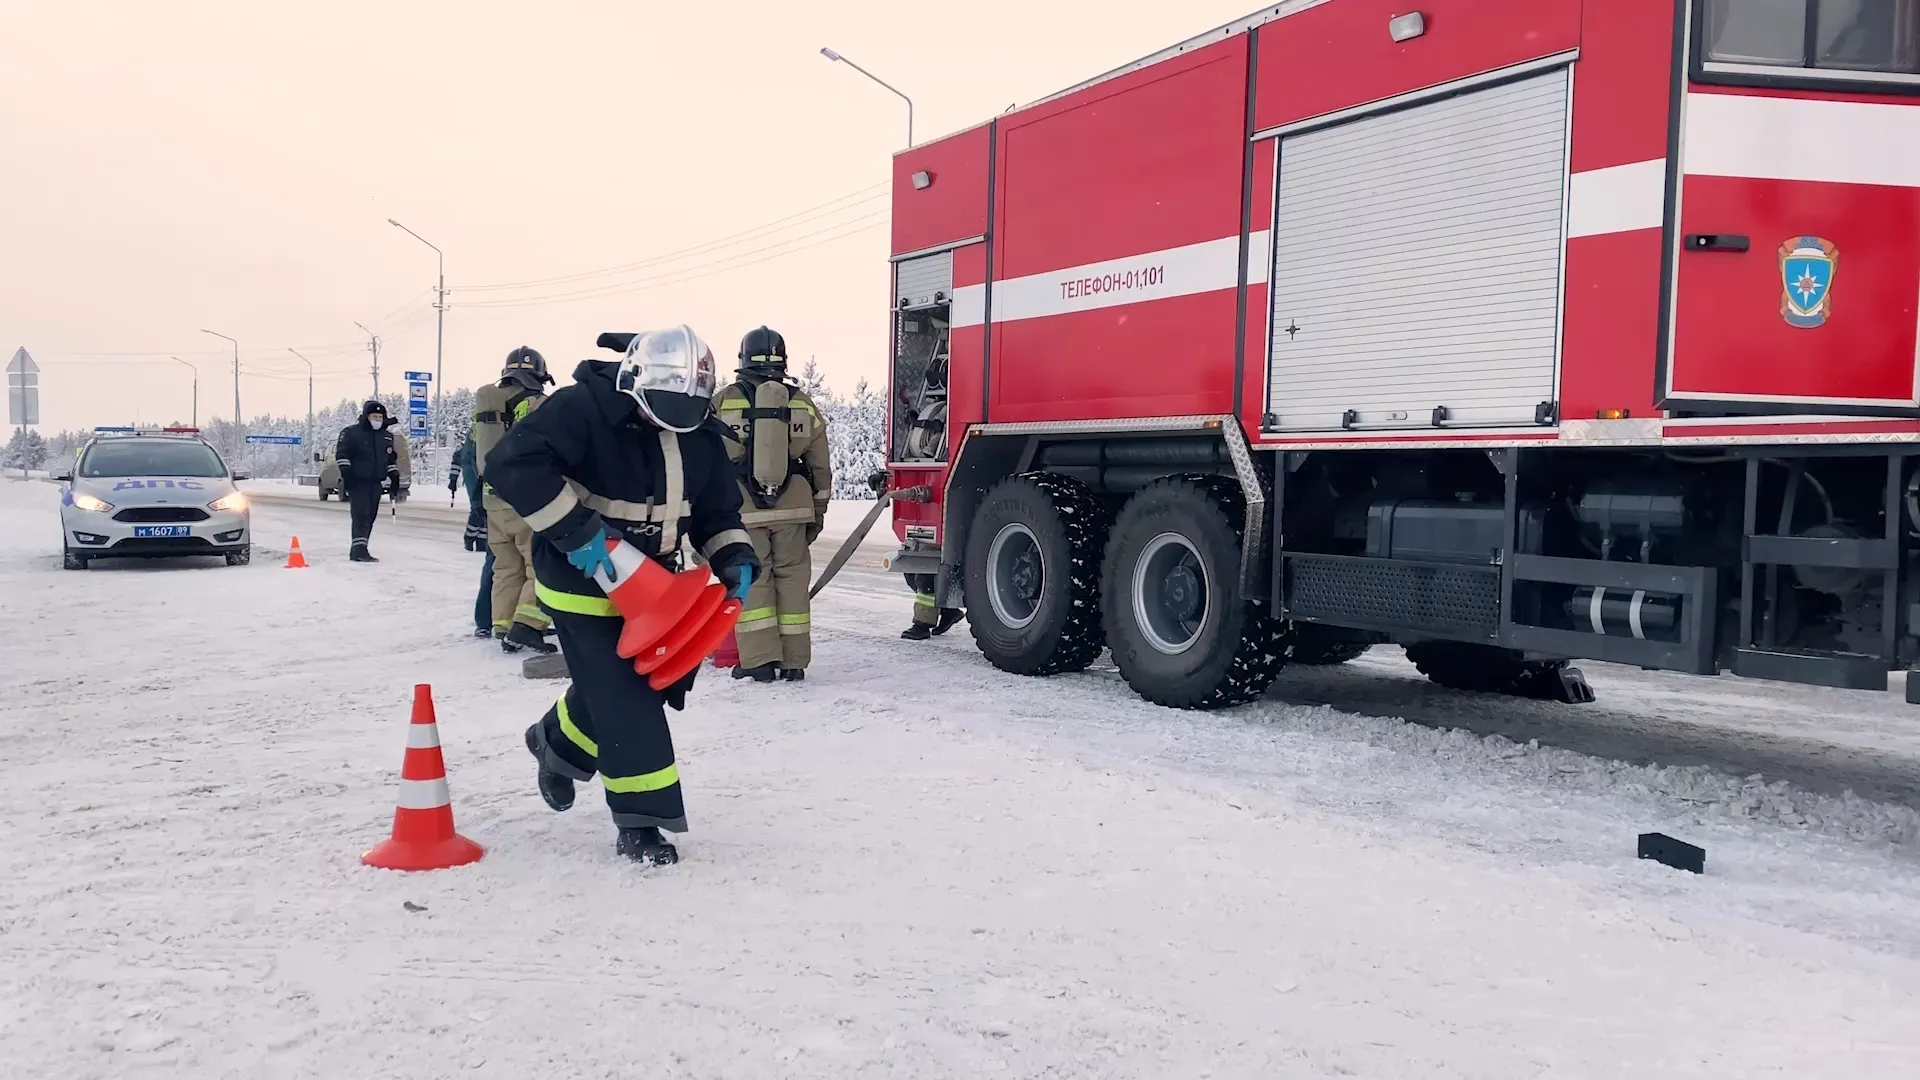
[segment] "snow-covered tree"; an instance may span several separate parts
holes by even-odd
[[[50,452],[46,440],[35,430],[23,427],[16,430],[5,449],[5,466],[25,470],[38,470],[47,460]]]

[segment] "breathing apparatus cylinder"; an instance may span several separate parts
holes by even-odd
[[[789,387],[781,381],[770,379],[760,382],[754,390],[754,408],[773,413],[769,416],[763,413],[752,420],[752,457],[750,471],[756,485],[766,492],[778,492],[784,487],[790,473],[788,408],[790,403]]]

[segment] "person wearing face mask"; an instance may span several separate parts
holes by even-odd
[[[525,744],[538,761],[537,786],[550,808],[561,812],[573,806],[576,785],[599,775],[617,832],[616,852],[643,865],[673,864],[679,853],[661,834],[685,832],[686,815],[665,708],[682,709],[699,667],[662,692],[617,651],[625,620],[592,575],[614,571],[609,545],[615,539],[670,570],[679,570],[683,540],[690,541],[732,596],[745,598],[761,567],[741,518],[742,496],[711,402],[717,388],[713,354],[689,327],[648,332],[601,334],[599,346],[624,354],[619,362],[582,361],[573,380],[513,426],[485,461],[485,479],[534,532],[532,554],[538,601],[552,616],[572,682],[558,702],[525,732]]]
[[[378,562],[368,550],[368,543],[382,495],[388,491],[400,491],[399,465],[394,432],[388,425],[385,408],[378,400],[368,400],[362,406],[360,421],[342,430],[336,445],[336,463],[340,471],[342,488],[350,508],[351,535],[350,560],[356,562]]]

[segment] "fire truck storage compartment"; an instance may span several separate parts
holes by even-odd
[[[1560,324],[1570,69],[1563,67],[1493,86],[1280,136],[1277,203],[1272,233],[1272,318],[1267,429],[1305,431],[1533,425],[1553,420]]]
[[[891,460],[898,462],[945,460],[947,446],[946,423],[953,287],[953,252],[945,251],[895,262],[895,340],[891,386],[897,396],[892,406]]]

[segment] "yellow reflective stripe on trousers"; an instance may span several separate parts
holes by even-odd
[[[584,734],[572,720],[564,695],[557,704],[558,721],[562,732],[569,740],[592,757],[598,759],[598,748],[596,742]]]
[[[932,608],[936,606],[937,600],[934,594],[917,592],[914,595],[914,601],[916,606]]]
[[[742,610],[736,624],[736,632],[742,633],[754,631],[775,625],[777,620],[776,608],[771,607]]]
[[[571,614],[608,617],[618,617],[619,613],[611,601],[603,597],[595,597],[561,592],[536,582],[535,588],[537,600],[549,609]]]
[[[677,765],[670,765],[665,768],[636,776],[620,777],[602,776],[603,787],[608,793],[635,794],[662,790],[678,783]]]
[[[782,625],[810,624],[810,613],[786,613],[778,615],[778,622]]]
[[[540,628],[544,628],[550,621],[544,610],[537,605],[528,604],[526,605],[517,605],[514,614],[515,618]]]

